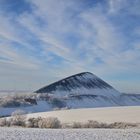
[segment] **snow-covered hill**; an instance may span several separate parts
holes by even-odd
[[[120,94],[120,93],[107,83],[95,75],[91,73],[87,72],[83,72],[83,73],[76,74],[61,80],[49,85],[42,88],[34,92],[39,93],[50,93],[55,95],[56,96],[76,95],[95,95],[112,96],[119,96]]]
[[[53,110],[57,108],[61,109],[62,108],[87,108],[100,107],[121,106],[129,106],[140,105],[140,95],[138,94],[122,94],[107,83],[93,74],[88,72],[84,72],[84,73],[77,74],[66,78],[54,83],[44,87],[34,92],[31,96],[15,97],[10,98],[10,99],[6,97],[5,99],[3,98],[0,99],[0,115],[9,115],[15,110],[19,109],[19,108],[26,111],[27,112],[36,112],[49,111]]]

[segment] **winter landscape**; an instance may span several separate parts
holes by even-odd
[[[91,73],[87,72],[76,74],[58,81],[33,92],[20,95],[17,94],[1,96],[0,108],[1,110],[0,114],[2,118],[0,120],[1,132],[0,130],[1,135],[0,139],[51,139],[66,140],[73,139],[89,139],[105,140],[109,139],[113,140],[118,139],[133,139],[138,140],[140,137],[140,94],[127,94],[121,93],[115,89],[107,83],[95,75]],[[43,127],[47,130],[42,130]]]
[[[0,0],[0,140],[140,140],[140,48],[140,0]]]

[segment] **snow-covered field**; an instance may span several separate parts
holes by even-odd
[[[126,130],[116,129],[41,129],[33,128],[35,129],[29,128],[0,128],[0,140],[140,140],[140,130],[138,129],[136,130],[132,129]]]
[[[28,118],[33,117],[56,117],[63,123],[80,122],[85,122],[89,120],[94,120],[100,122],[110,123],[115,122],[123,122],[136,123],[140,123],[140,106],[128,106],[126,107],[111,107],[97,108],[79,109],[64,110],[58,111],[45,112],[37,113],[28,114],[27,116]]]

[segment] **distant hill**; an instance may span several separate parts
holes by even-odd
[[[95,75],[89,72],[84,72],[82,73],[76,74],[61,80],[49,85],[42,88],[34,92],[37,93],[49,93],[61,96],[66,95],[79,95],[84,94],[84,95],[88,94],[95,95],[101,95],[106,96],[106,93],[108,96],[112,95],[116,96],[121,94],[110,85]]]
[[[0,116],[5,115],[10,115],[14,110],[21,109],[31,113],[32,112],[37,112],[50,111],[56,109],[61,109],[82,108],[87,108],[102,107],[123,106],[131,106],[140,105],[140,94],[125,94],[121,93],[114,88],[110,85],[95,75],[89,72],[83,72],[63,79],[59,81],[53,83],[40,89],[35,91],[36,92],[29,94],[24,95],[26,96],[18,97],[15,96],[11,97],[0,98]]]

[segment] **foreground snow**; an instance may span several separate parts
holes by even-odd
[[[134,129],[129,130],[125,130],[117,129],[119,130],[111,129],[56,129],[43,129],[19,128],[0,128],[0,140],[140,140],[140,130],[132,130]]]
[[[140,123],[140,106],[128,106],[126,107],[115,107],[97,108],[79,109],[66,110],[56,111],[46,112],[36,113],[28,114],[27,116],[28,118],[33,117],[56,117],[63,123],[80,122],[85,122],[89,120],[94,120],[100,122],[112,123],[113,122],[123,122],[136,123]]]

